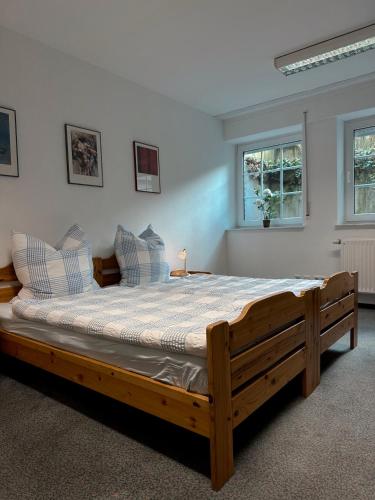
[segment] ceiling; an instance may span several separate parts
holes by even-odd
[[[286,78],[273,67],[273,57],[301,47],[368,24],[375,21],[375,0],[266,0],[0,0],[0,25],[28,36],[146,87],[211,114],[217,115],[362,75],[375,71],[375,50],[343,61]]]

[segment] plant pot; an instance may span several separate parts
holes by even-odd
[[[270,219],[263,219],[263,227],[266,228],[270,227]]]

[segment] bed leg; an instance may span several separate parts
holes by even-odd
[[[302,391],[304,397],[308,397],[320,383],[320,302],[319,287],[305,292],[306,308],[306,315],[305,319],[306,323],[306,367],[303,373],[303,384]]]
[[[354,273],[353,272],[355,282],[355,286],[354,291],[355,295],[354,314],[354,325],[352,329],[350,331],[350,349],[352,350],[357,347],[358,343],[358,272]]]
[[[207,333],[208,384],[209,391],[210,413],[210,443],[211,477],[212,488],[217,491],[221,488],[234,472],[233,447],[233,425],[232,421],[230,356],[229,341],[229,326],[227,322],[221,322],[208,326]]]
[[[350,330],[350,349],[352,350],[357,347],[358,343],[358,334],[357,327],[355,327]]]

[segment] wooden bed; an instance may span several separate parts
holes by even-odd
[[[320,354],[348,330],[352,331],[351,347],[355,347],[356,339],[357,304],[356,275],[340,273],[325,281],[322,291],[318,288],[304,292],[298,298],[291,292],[277,293],[248,304],[237,319],[231,322],[221,321],[207,326],[208,397],[180,389],[114,366],[0,329],[0,351],[166,420],[208,438],[210,443],[212,489],[219,490],[234,472],[233,453],[233,430],[245,419],[298,374],[302,374],[302,394],[306,397],[319,385],[320,371]],[[94,258],[94,268],[95,278],[101,286],[119,283],[119,274],[116,260],[112,257],[108,259]],[[12,265],[0,270],[0,280],[4,285],[0,290],[0,302],[7,302],[18,292],[19,286],[12,283],[16,279]]]

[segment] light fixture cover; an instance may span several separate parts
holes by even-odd
[[[375,23],[366,27],[356,30],[293,52],[286,55],[275,58],[274,63],[275,67],[279,70],[286,76],[294,74],[323,65],[350,57],[357,54],[363,53],[375,48]]]

